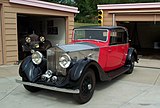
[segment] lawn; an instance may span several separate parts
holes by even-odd
[[[76,27],[85,26],[97,26],[99,24],[87,23],[79,23],[75,22],[74,25],[75,29]]]

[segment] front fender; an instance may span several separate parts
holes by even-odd
[[[89,59],[82,59],[78,61],[77,61],[74,65],[70,70],[70,74],[71,80],[76,81],[80,78],[87,68],[89,68],[93,69],[94,73],[95,71],[96,78],[97,78],[103,81],[104,80],[106,80],[106,76],[107,77],[105,73],[97,62],[93,60]]]
[[[43,59],[41,64],[37,65],[35,65],[32,61],[32,60],[31,56],[28,56],[28,57],[24,59],[20,66],[19,71],[20,76],[23,78],[24,78],[24,77],[28,79],[28,81],[33,82],[37,81],[40,77],[46,70],[47,64],[45,59]]]

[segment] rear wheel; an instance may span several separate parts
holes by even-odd
[[[37,92],[41,90],[40,88],[34,87],[33,86],[23,85],[25,89],[31,92]],[[22,78],[22,81],[27,81],[27,79],[26,78]]]
[[[130,65],[129,70],[125,73],[127,74],[131,74],[133,71],[135,64],[135,58],[133,54],[131,57],[131,59],[128,64]]]
[[[82,77],[80,78],[79,87],[80,93],[78,94],[74,94],[74,97],[77,102],[81,104],[83,104],[89,101],[91,98],[94,92],[96,80],[95,78],[95,74],[93,70],[91,69],[87,69],[84,73]]]

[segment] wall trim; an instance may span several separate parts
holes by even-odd
[[[122,4],[111,4],[97,5],[98,7],[98,9],[109,10],[111,10],[116,9],[114,10],[119,9],[148,9],[152,8],[157,9],[159,8],[160,10],[160,2],[157,2],[153,3],[136,3]]]
[[[42,8],[51,9],[55,10],[68,12],[75,13],[79,13],[78,8],[76,7],[68,6],[54,3],[46,2],[38,0],[9,0],[10,3],[12,3],[24,5],[38,7]]]

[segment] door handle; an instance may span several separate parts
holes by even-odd
[[[109,49],[108,48],[108,52],[111,52],[113,50]]]

